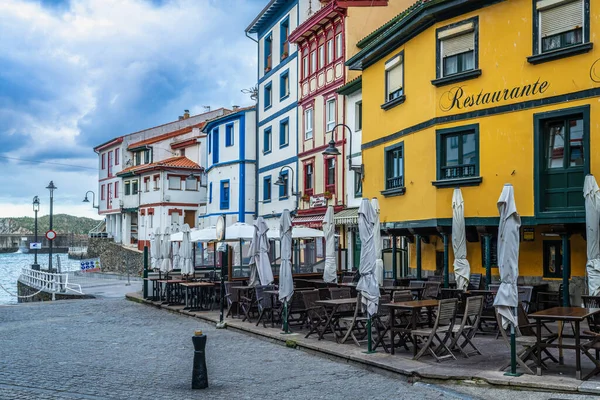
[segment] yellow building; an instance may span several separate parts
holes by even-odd
[[[514,187],[517,207],[522,219],[522,239],[520,247],[520,274],[529,283],[571,277],[571,296],[577,296],[585,274],[586,254],[583,182],[586,174],[600,171],[600,160],[593,147],[600,134],[600,55],[593,42],[600,32],[600,4],[586,0],[481,0],[477,1],[439,0],[418,2],[360,43],[363,49],[346,62],[350,69],[362,71],[363,116],[362,155],[364,166],[363,197],[378,197],[385,229],[393,235],[411,237],[411,267],[424,276],[452,268],[451,226],[453,189],[460,186],[464,198],[469,260],[472,272],[486,274],[482,253],[489,248],[490,266],[494,266],[498,219],[497,200],[504,184],[511,183]]]

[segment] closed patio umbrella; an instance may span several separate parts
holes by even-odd
[[[259,258],[259,247],[260,249],[258,234],[258,230],[254,228],[254,232],[248,252],[249,262],[249,279],[248,286],[253,287],[260,285],[260,281],[258,273],[257,266]]]
[[[337,282],[335,248],[335,228],[333,219],[334,213],[333,206],[328,206],[323,222],[323,231],[325,238],[325,262],[323,274],[323,281],[333,283]]]
[[[470,265],[467,259],[467,250],[464,213],[464,203],[462,193],[459,187],[454,190],[452,201],[453,216],[452,221],[452,242],[455,260],[454,261],[454,270],[457,288],[466,291],[469,285],[470,273]]]
[[[194,273],[192,248],[192,244],[190,238],[190,229],[188,224],[184,224],[181,230],[183,234],[183,239],[179,250],[180,262],[181,273],[186,275],[190,275]]]
[[[179,253],[180,247],[180,241],[172,241],[171,240],[171,237],[180,233],[180,228],[178,224],[176,224],[171,226],[171,235],[169,235],[169,241],[171,241],[171,243],[172,251],[172,269],[177,269],[181,268],[180,263],[180,257]]]
[[[287,305],[292,298],[294,292],[293,287],[292,267],[291,262],[292,238],[292,227],[290,213],[286,208],[281,215],[279,226],[281,251],[280,249],[281,257],[279,275],[279,301],[283,302],[284,306],[284,332],[288,332],[288,309]]]
[[[384,273],[384,269],[383,260],[381,259],[382,251],[381,235],[380,216],[380,209],[377,197],[371,200],[371,205],[375,213],[375,218],[373,231],[375,252],[376,257],[375,264],[375,275],[377,279],[379,286],[383,286]]]
[[[374,237],[374,231],[375,213],[368,199],[363,199],[358,211],[358,217],[359,233],[362,245],[361,249],[359,270],[360,278],[356,289],[361,293],[364,310],[365,308],[369,316],[374,315],[377,311],[380,292],[379,288],[375,275],[375,265],[376,259]]]
[[[589,295],[596,296],[600,295],[600,234],[599,230],[600,220],[600,190],[594,176],[590,174],[586,176],[584,184],[584,195],[585,201],[586,223],[587,260],[586,267],[588,278],[588,291]]]
[[[154,269],[160,269],[160,264],[159,260],[161,259],[160,254],[161,256],[160,240],[161,236],[159,228],[156,228],[155,233],[151,233],[150,237],[151,247],[150,245],[151,268]]]
[[[514,326],[517,322],[515,315],[512,311],[518,306],[518,296],[517,281],[519,272],[518,270],[520,230],[521,220],[516,208],[514,197],[514,190],[512,184],[505,184],[497,204],[500,215],[500,220],[498,234],[497,257],[501,283],[494,301],[494,306],[498,308],[498,312],[502,317],[502,323],[505,329],[510,322]]]
[[[171,232],[169,227],[166,227],[162,236],[161,234],[161,260],[162,258],[160,270],[167,274],[172,270],[172,265],[170,257],[170,252],[171,248],[170,236]]]
[[[269,255],[270,245],[267,235],[269,229],[266,223],[262,217],[258,217],[255,222],[255,226],[258,234],[258,239],[259,243],[258,248],[258,260],[256,264],[261,285],[268,285],[273,283],[274,279]]]

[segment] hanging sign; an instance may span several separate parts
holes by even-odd
[[[42,243],[37,242],[31,242],[30,245],[30,250],[40,250],[42,247]]]
[[[535,233],[534,228],[523,228],[523,241],[534,241],[535,239]]]

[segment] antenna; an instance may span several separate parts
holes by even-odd
[[[258,99],[258,87],[255,86],[248,89],[243,89],[240,91],[244,94],[248,94],[253,101],[257,101]]]
[[[210,112],[211,110],[211,106],[203,106],[203,108],[204,108],[206,112]]]

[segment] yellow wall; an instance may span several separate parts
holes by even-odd
[[[363,71],[363,120],[362,141],[363,145],[413,126],[438,118],[598,88],[600,84],[590,79],[590,70],[600,55],[597,44],[590,52],[535,65],[529,63],[526,58],[532,55],[532,0],[511,0],[502,2],[435,24]],[[534,114],[586,105],[590,105],[590,124],[591,172],[600,175],[600,158],[595,156],[600,128],[600,99],[595,97],[523,110],[514,110],[500,114],[462,119],[458,122],[438,123],[377,146],[363,149],[364,174],[363,197],[378,197],[381,208],[381,222],[400,222],[452,217],[452,188],[437,188],[431,184],[436,178],[436,130],[479,123],[479,165],[482,184],[471,187],[462,187],[466,217],[498,217],[496,202],[505,183],[513,183],[517,208],[521,216],[534,216]],[[483,73],[479,77],[438,88],[430,82],[436,78],[436,29],[471,18],[479,17],[479,67]],[[464,92],[463,98],[483,92],[493,92],[538,83],[538,88],[546,80],[545,92],[520,98],[447,110],[451,96],[458,87]],[[385,197],[380,193],[384,188],[384,161],[385,147],[404,142],[404,172],[406,192],[403,196]],[[384,63],[404,50],[404,103],[386,111],[380,108],[384,101]],[[554,239],[541,237],[542,227],[536,227],[535,242],[521,242],[520,275],[541,276],[543,240]],[[571,267],[573,276],[585,275],[586,242],[580,235],[571,235]],[[443,251],[441,238],[431,237],[434,244],[423,244],[422,265],[424,270],[435,270],[435,249]],[[484,273],[481,264],[481,243],[468,243],[468,257],[474,273]],[[590,41],[594,42],[600,31],[600,4],[591,3]],[[414,243],[411,247],[411,269],[416,267]],[[450,240],[449,266],[452,272],[453,254]]]

